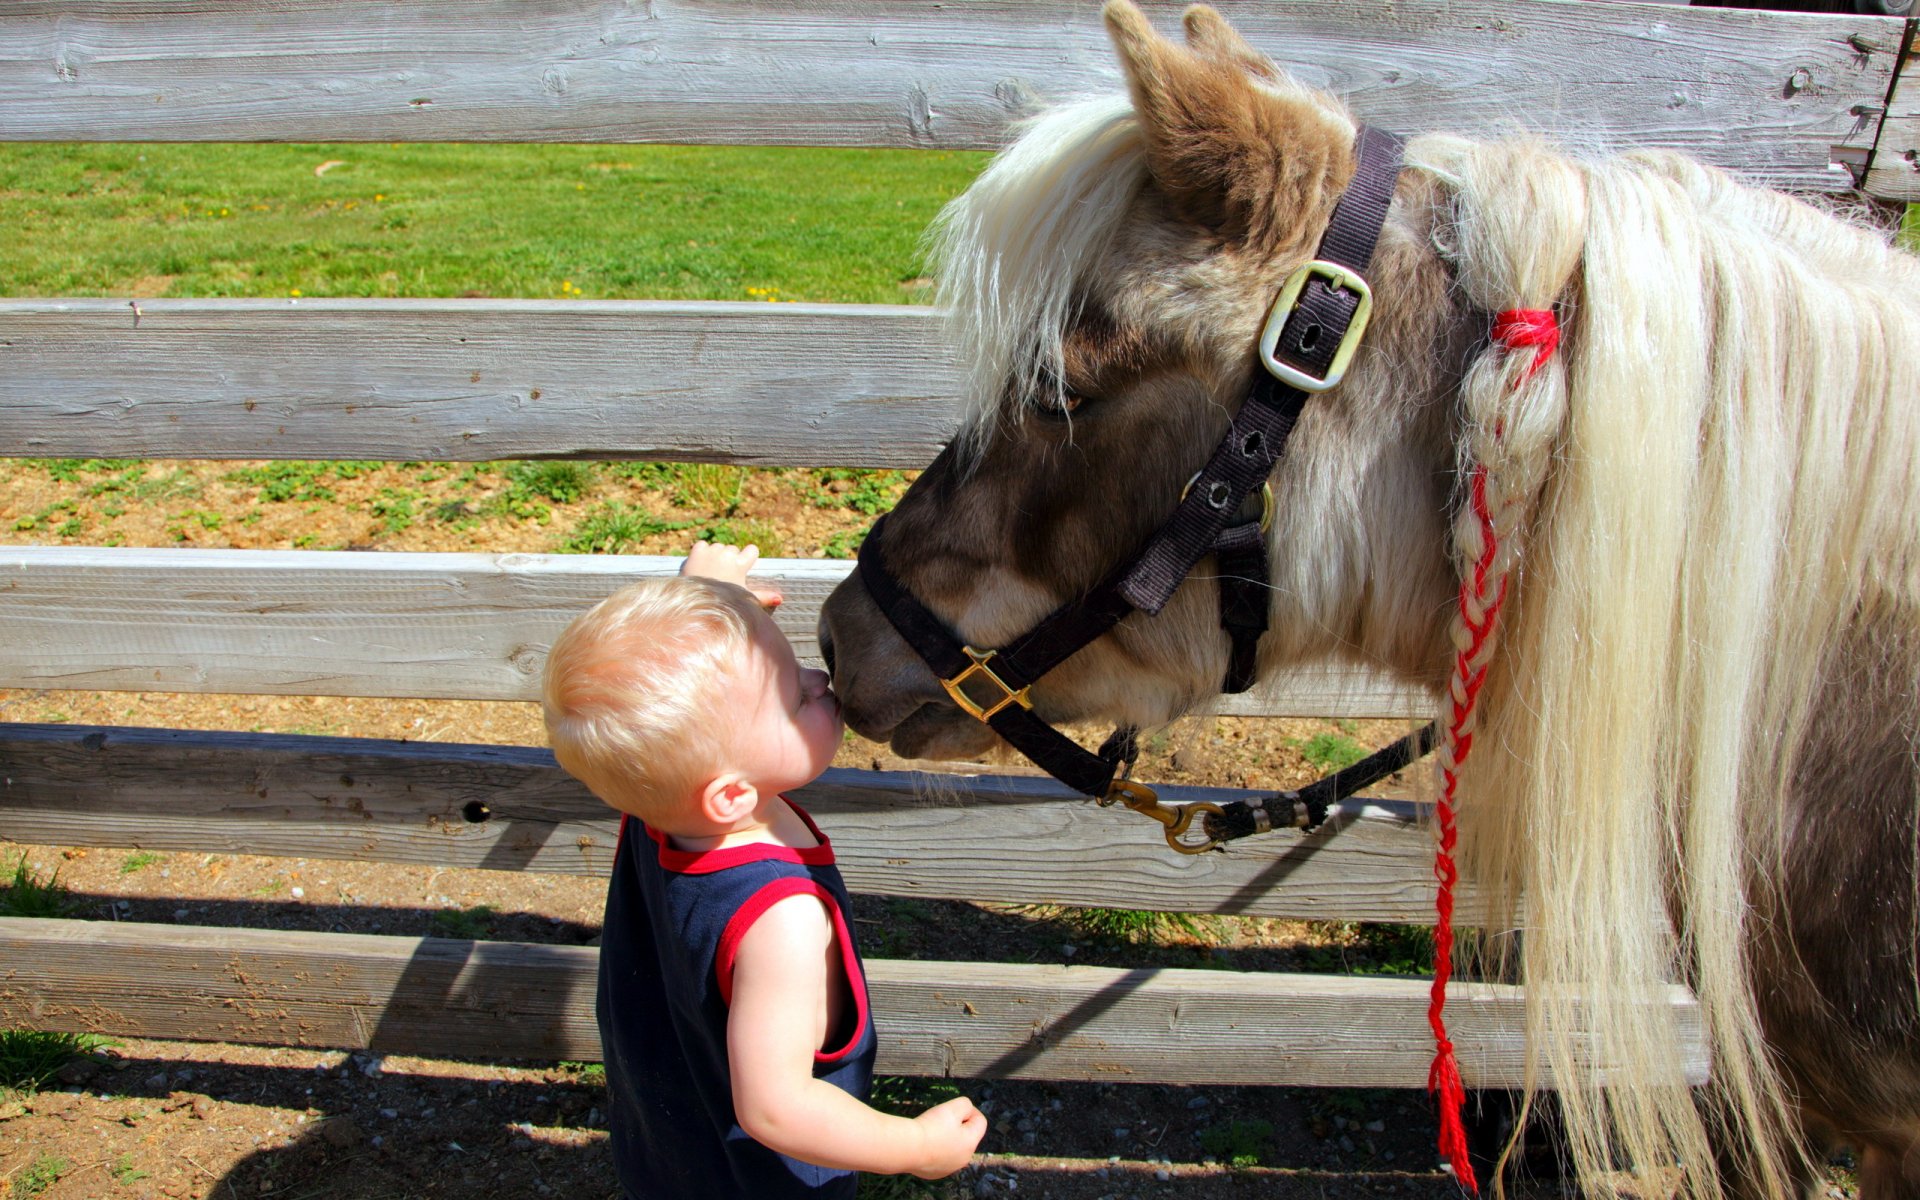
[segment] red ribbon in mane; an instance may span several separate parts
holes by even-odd
[[[1491,332],[1492,339],[1513,351],[1527,346],[1536,348],[1534,358],[1521,379],[1522,384],[1531,379],[1558,347],[1561,333],[1553,312],[1547,309],[1537,310],[1515,309],[1497,313]]]
[[[1435,969],[1428,1014],[1436,1042],[1436,1055],[1430,1069],[1428,1087],[1439,1107],[1439,1148],[1461,1185],[1477,1195],[1479,1188],[1470,1162],[1462,1115],[1465,1089],[1443,1016],[1446,989],[1451,971],[1454,895],[1458,872],[1452,856],[1457,842],[1455,819],[1457,777],[1452,769],[1444,771],[1435,816],[1438,833],[1435,868],[1436,881]],[[1486,497],[1487,469],[1477,464],[1471,476],[1470,504],[1482,537],[1483,551],[1458,593],[1461,617],[1471,635],[1470,643],[1457,654],[1455,668],[1460,697],[1452,708],[1449,735],[1454,768],[1463,763],[1472,746],[1472,732],[1466,728],[1486,676],[1485,664],[1475,669],[1474,662],[1490,635],[1507,593],[1504,577],[1479,621],[1472,616],[1473,598],[1483,595],[1498,547],[1494,521]],[[1492,328],[1492,339],[1510,351],[1532,347],[1536,353],[1515,385],[1524,386],[1558,348],[1560,331],[1552,310],[1515,310],[1498,313]]]

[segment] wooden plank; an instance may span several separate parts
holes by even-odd
[[[727,0],[634,4],[621,0],[279,0],[262,8],[183,0],[17,0],[0,10],[0,140],[570,141],[978,147],[1000,144],[1010,123],[1043,102],[1120,88],[1114,56],[1093,9],[1074,0],[987,0],[932,6],[912,0],[796,0],[749,9]],[[1828,170],[1834,145],[1872,146],[1873,123],[1852,110],[1884,103],[1893,55],[1856,52],[1845,40],[1856,31],[1898,28],[1890,19],[1747,13],[1553,0],[1401,0],[1327,5],[1316,0],[1222,0],[1218,7],[1251,39],[1311,83],[1344,94],[1367,120],[1402,131],[1507,132],[1524,124],[1593,145],[1658,145],[1686,151],[1781,186],[1834,191],[1849,182]],[[1176,29],[1178,4],[1153,5],[1161,28]]]
[[[8,455],[68,457],[335,458],[430,461],[579,456],[917,468],[932,460],[956,424],[958,380],[937,312],[927,307],[606,301],[218,300],[121,300],[0,300],[0,445]]]
[[[0,841],[272,855],[605,876],[616,844],[618,817],[557,768],[546,749],[313,737],[47,725],[0,726]],[[1424,923],[1432,921],[1432,836],[1411,802],[1353,802],[1315,833],[1277,832],[1244,839],[1225,852],[1186,857],[1166,847],[1159,825],[1127,811],[1102,809],[1050,780],[1015,776],[956,777],[835,769],[795,795],[829,834],[850,887],[866,894],[1317,919]],[[1161,794],[1170,803],[1238,800],[1258,793],[1233,789],[1168,787]],[[1478,910],[1475,892],[1463,886],[1459,919],[1470,924]]]
[[[1886,103],[1886,112],[1861,189],[1870,196],[1913,203],[1920,202],[1920,58],[1914,53],[1915,22],[1909,25],[1899,70]],[[1897,47],[1901,41],[1890,33],[1870,43],[1877,53],[1889,45]]]
[[[354,1049],[442,1056],[590,1060],[600,1056],[592,1009],[596,952],[590,948],[337,934],[0,918],[0,1026],[123,1036]],[[1425,1018],[1428,984],[1421,980],[1196,971],[872,960],[866,964],[881,1043],[879,1071],[895,1074],[1176,1083],[1424,1087],[1432,1051]],[[1449,996],[1448,1019],[1468,1087],[1514,1086],[1520,1082],[1524,1018],[1517,988],[1458,983]],[[1705,1082],[1706,1064],[1695,1001],[1676,987],[1666,997],[1687,1049],[1676,1069],[1689,1083]]]
[[[339,552],[0,546],[0,687],[101,690],[535,700],[548,644],[573,617],[632,579],[677,573],[680,558],[641,556]],[[1329,667],[1296,673],[1221,706],[1221,712],[1305,716],[1425,716],[1433,704],[1420,692],[1356,670]],[[825,596],[853,567],[847,560],[763,560],[758,575],[776,583],[788,598],[775,617],[805,662],[818,666],[817,621]]]

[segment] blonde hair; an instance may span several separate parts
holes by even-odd
[[[643,579],[616,592],[573,621],[552,644],[543,675],[542,704],[550,744],[560,765],[613,807],[648,820],[682,803],[706,782],[725,747],[720,700],[723,681],[731,677],[752,639],[758,602],[742,586],[698,577]]]

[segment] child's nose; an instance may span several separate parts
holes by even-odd
[[[816,669],[809,668],[803,669],[801,683],[806,695],[816,698],[825,695],[829,688],[830,682],[830,676],[824,671]]]

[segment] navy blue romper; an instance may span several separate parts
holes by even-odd
[[[851,1028],[830,1032],[827,1052],[816,1053],[814,1074],[864,1101],[870,1094],[876,1044],[864,978],[851,926],[847,893],[827,839],[803,810],[791,805],[821,844],[805,849],[757,843],[701,853],[680,850],[637,819],[624,819],[607,899],[598,974],[597,1013],[606,1067],[612,1150],[624,1200],[848,1198],[855,1195],[857,1173],[823,1168],[781,1155],[750,1138],[735,1121],[726,1042],[733,959],[745,930],[774,903],[795,894],[818,895],[831,914],[853,1002],[845,1006]]]

